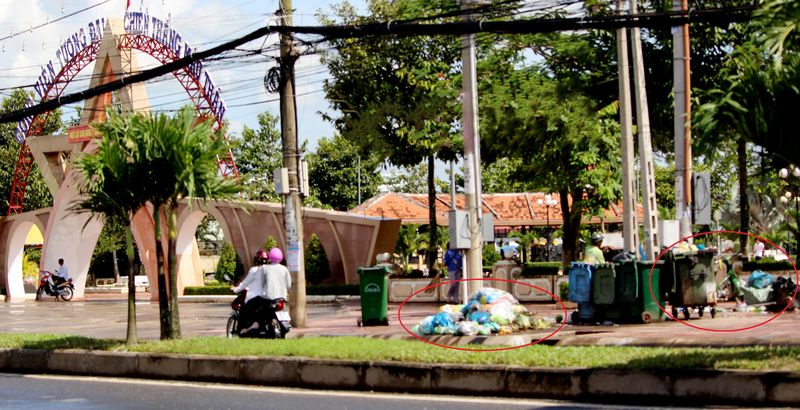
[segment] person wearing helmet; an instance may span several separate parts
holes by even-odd
[[[603,241],[603,235],[596,233],[591,236],[591,244],[586,247],[584,254],[584,262],[597,264],[600,263],[605,263],[605,260],[603,252],[600,247]]]
[[[240,316],[238,324],[238,330],[239,332],[252,326],[257,320],[256,314],[267,305],[267,299],[265,299],[265,279],[263,267],[268,261],[268,255],[265,250],[261,249],[254,255],[254,264],[249,270],[244,280],[237,286],[233,288],[233,292],[238,294],[247,288],[247,293],[245,297],[245,301],[240,310]]]
[[[263,266],[265,286],[265,295],[268,300],[278,299],[279,298],[288,299],[288,291],[292,284],[291,276],[289,271],[285,266],[280,264],[283,259],[283,252],[278,248],[273,248],[269,251],[268,258],[268,263]]]

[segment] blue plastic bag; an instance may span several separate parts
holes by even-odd
[[[751,273],[748,280],[748,286],[754,288],[759,289],[763,289],[768,287],[772,285],[773,281],[773,277],[769,274],[760,270],[756,270]]]

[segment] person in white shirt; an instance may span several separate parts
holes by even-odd
[[[288,291],[292,284],[292,280],[289,270],[284,266],[279,263],[283,260],[283,252],[278,248],[273,248],[269,251],[268,260],[268,264],[264,266],[265,286],[265,292],[267,299],[272,300],[280,298],[288,299]]]
[[[764,243],[760,240],[756,238],[756,242],[754,246],[753,253],[754,256],[756,260],[759,260],[763,258],[765,254],[765,247]]]
[[[254,266],[250,268],[244,280],[237,286],[233,288],[233,292],[238,294],[246,289],[247,293],[245,297],[245,302],[242,306],[239,312],[238,330],[248,329],[257,319],[256,314],[266,306],[268,301],[265,297],[265,290],[264,286],[265,282],[264,270],[263,268],[267,262],[268,256],[266,251],[262,249],[256,253],[254,260]]]
[[[56,270],[53,275],[50,276],[51,288],[52,286],[54,290],[58,286],[71,280],[68,270],[67,266],[64,262],[64,258],[60,258],[58,261],[59,266]]]

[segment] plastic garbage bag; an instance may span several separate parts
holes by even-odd
[[[761,270],[756,270],[751,273],[748,280],[748,286],[754,288],[759,289],[763,289],[771,286],[773,282],[773,276]]]
[[[490,315],[488,312],[480,311],[476,311],[471,313],[468,317],[468,320],[476,322],[480,324],[482,324],[486,323],[490,321]]]
[[[434,327],[443,326],[451,326],[455,322],[450,314],[445,312],[440,312],[433,316],[432,322]]]
[[[434,316],[428,316],[421,321],[419,325],[420,332],[424,335],[429,335],[433,334],[434,330],[434,327],[433,322]]]
[[[520,330],[524,330],[529,329],[532,327],[531,321],[529,316],[521,314],[518,314],[514,319],[514,323]]]
[[[478,323],[471,321],[463,321],[458,324],[458,330],[457,334],[468,336],[474,335],[478,333]]]

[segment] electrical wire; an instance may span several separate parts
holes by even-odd
[[[52,21],[49,21],[19,32],[10,34],[10,35],[0,38],[0,42],[14,37],[46,26],[65,19],[100,6],[107,3],[112,0],[105,0],[101,2],[77,11],[58,18]]]

